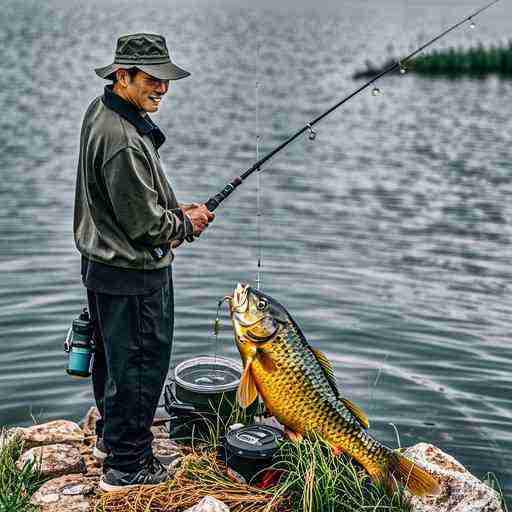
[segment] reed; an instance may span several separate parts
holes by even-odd
[[[491,74],[496,74],[504,76],[512,76],[512,39],[507,45],[499,46],[492,46],[485,48],[481,43],[476,47],[465,50],[460,48],[457,49],[453,48],[443,51],[433,51],[431,54],[418,57],[413,61],[410,67],[414,72],[423,74],[457,76],[469,75],[480,76]]]
[[[469,76],[483,77],[492,74],[505,77],[512,77],[512,39],[509,42],[498,46],[492,45],[486,48],[482,43],[475,47],[467,49],[457,48],[452,48],[445,50],[435,50],[429,54],[421,55],[405,63],[404,67],[407,72],[413,72],[424,75],[456,77]],[[367,69],[357,72],[352,76],[356,79],[373,77],[395,64],[399,59],[392,58],[380,67],[373,65],[370,61],[366,61]]]
[[[276,496],[287,496],[291,502],[293,511],[302,512],[361,512],[371,510],[385,512],[409,512],[411,508],[402,489],[391,493],[383,486],[373,483],[366,471],[352,459],[344,456],[334,456],[329,446],[319,438],[310,438],[297,445],[285,444],[282,449],[282,461],[275,466],[284,470],[283,477],[276,491]]]
[[[0,512],[35,512],[40,509],[34,505],[30,504],[31,497],[44,481],[40,476],[36,462],[30,462],[25,465],[22,470],[17,470],[16,463],[22,452],[23,448],[23,442],[19,437],[13,436],[1,444],[0,449]],[[3,431],[1,439],[7,439]]]

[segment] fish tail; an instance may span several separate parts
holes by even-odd
[[[435,495],[439,494],[440,490],[439,482],[424,469],[415,462],[395,451],[389,449],[389,460],[387,480],[388,486],[392,489],[397,489],[397,481],[402,484],[413,494],[418,496],[431,495]]]

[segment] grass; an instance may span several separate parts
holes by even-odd
[[[23,443],[19,437],[14,437],[6,441],[4,445],[0,448],[0,512],[35,512],[39,510],[37,506],[30,504],[31,497],[44,481],[40,476],[37,466],[35,461],[27,463],[21,471],[17,469],[15,464],[22,452],[23,448]]]
[[[149,488],[102,494],[94,503],[95,512],[179,512],[195,504],[207,495],[212,495],[227,504],[233,512],[410,512],[411,508],[402,490],[391,493],[384,487],[373,483],[365,471],[352,459],[343,456],[334,456],[331,449],[319,438],[305,439],[301,444],[282,443],[278,462],[272,468],[281,471],[280,481],[273,487],[265,490],[231,481],[226,474],[225,467],[218,459],[216,451],[220,445],[224,425],[220,421],[210,432],[208,443],[198,443],[197,449],[187,456],[174,478],[167,483]],[[24,449],[20,437],[12,437],[0,449],[0,512],[38,512],[38,507],[30,504],[31,497],[43,482],[38,471],[37,464],[33,462],[26,464],[20,472],[15,464]],[[488,473],[482,480],[499,493],[504,511],[508,512],[502,489],[495,475]],[[235,409],[232,420],[243,420],[243,412]]]
[[[486,49],[481,43],[477,46],[469,49],[455,48],[444,50],[435,50],[430,53],[418,56],[410,61],[404,62],[404,69],[408,72],[414,72],[419,74],[435,76],[445,76],[453,78],[461,76],[469,76],[482,77],[491,74],[506,77],[512,77],[512,39],[508,42],[499,46],[492,45]],[[370,61],[366,61],[367,69],[354,73],[354,78],[370,78],[397,63],[397,58],[391,58],[382,67],[374,66]]]
[[[263,490],[257,487],[231,481],[227,476],[224,464],[218,460],[215,452],[206,450],[202,452],[196,451],[185,458],[182,467],[173,479],[165,484],[142,490],[138,489],[104,494],[95,503],[95,512],[178,512],[192,506],[208,494],[224,502],[233,512],[410,512],[410,507],[402,490],[391,494],[383,487],[374,484],[364,470],[348,458],[334,456],[331,449],[320,439],[307,439],[298,445],[284,443],[281,448],[280,461],[271,468],[281,472],[281,480],[271,488]]]
[[[275,466],[284,469],[283,477],[276,491],[276,495],[288,496],[291,501],[293,511],[308,512],[361,512],[366,511],[409,512],[411,508],[402,489],[391,493],[383,486],[374,484],[367,473],[354,460],[344,456],[334,456],[329,446],[319,438],[310,438],[297,445],[286,443],[281,450],[282,461]]]
[[[509,512],[509,510],[500,482],[494,473],[488,472],[482,479],[483,482],[498,493],[501,502],[502,508],[504,512]]]
[[[498,74],[504,76],[512,76],[512,39],[507,45],[501,46],[492,46],[486,49],[481,43],[476,47],[465,50],[452,48],[444,51],[435,51],[430,54],[420,56],[414,59],[411,65],[411,69],[416,73],[436,75],[446,75],[450,76],[465,75],[481,76],[491,74]]]

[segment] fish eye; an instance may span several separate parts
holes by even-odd
[[[261,311],[262,311],[266,309],[268,304],[266,300],[262,299],[260,299],[256,306],[257,309]]]

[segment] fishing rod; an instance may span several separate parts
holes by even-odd
[[[493,1],[477,10],[467,17],[442,32],[429,41],[418,48],[402,59],[390,66],[327,110],[309,122],[285,141],[256,162],[251,167],[228,183],[219,193],[209,199],[205,204],[208,210],[212,212],[240,185],[252,174],[256,171],[260,170],[263,164],[287,146],[298,137],[308,130],[309,134],[309,139],[314,140],[316,136],[313,126],[342,105],[348,101],[382,77],[398,68],[403,73],[405,69],[404,64],[418,54],[446,35],[464,24],[469,22],[474,27],[473,19],[481,13],[501,0],[493,0]]]

